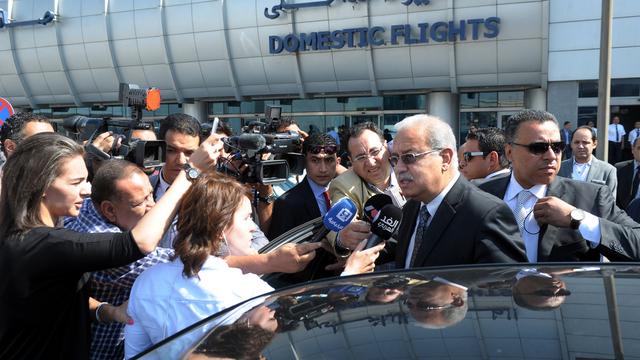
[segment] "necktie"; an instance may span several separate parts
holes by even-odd
[[[619,142],[620,141],[619,139],[619,135],[618,124],[614,124],[616,133],[616,138],[615,142]]]
[[[324,199],[327,212],[331,207],[331,202],[330,198],[329,193],[328,191],[324,191],[323,194]]]
[[[415,236],[414,243],[413,254],[412,252],[410,264],[413,267],[417,255],[424,238],[425,232],[426,234],[427,225],[430,215],[428,211],[427,206],[422,205],[419,213],[418,219],[418,223]]]
[[[632,189],[631,196],[630,200],[631,200],[635,199],[637,194],[638,188],[640,184],[640,167],[639,165],[636,169],[632,185]]]
[[[519,228],[522,236],[525,232],[524,225],[528,212],[525,206],[526,206],[527,201],[534,195],[527,190],[522,190],[517,196],[517,202],[514,214]]]

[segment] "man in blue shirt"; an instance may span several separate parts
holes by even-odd
[[[78,217],[65,220],[65,227],[80,232],[91,233],[120,232],[130,230],[155,204],[153,197],[153,189],[146,174],[134,164],[124,160],[110,160],[103,163],[93,179],[91,198],[85,199]],[[110,306],[119,306],[128,300],[131,288],[135,280],[143,271],[160,262],[168,262],[174,250],[159,247],[144,258],[125,266],[93,272],[90,279],[91,285],[90,296],[95,299]],[[124,324],[116,322],[104,322],[105,318],[103,305],[96,309],[96,321],[91,326],[91,336],[90,359],[122,359],[124,355]]]

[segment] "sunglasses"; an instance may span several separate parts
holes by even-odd
[[[433,149],[431,150],[420,153],[410,153],[399,155],[391,155],[389,159],[392,165],[392,166],[396,166],[400,159],[406,165],[412,164],[416,162],[418,158],[433,153],[441,151],[443,149]]]
[[[328,155],[332,155],[336,153],[338,148],[337,145],[314,145],[316,146],[311,146],[308,150],[309,153],[314,154],[318,154],[322,152],[326,153]]]
[[[570,296],[572,291],[562,288],[559,289],[541,289],[533,291],[530,293],[524,295],[532,295],[548,297]]]
[[[481,156],[485,156],[484,152],[480,151],[477,151],[473,152],[465,152],[463,153],[463,157],[465,162],[469,162],[471,161],[473,157]]]
[[[564,150],[566,145],[562,140],[558,142],[536,142],[528,144],[521,144],[513,142],[511,144],[527,148],[530,153],[537,155],[541,155],[547,152],[551,148],[555,154],[560,154]]]
[[[361,154],[355,157],[354,157],[353,161],[356,162],[362,162],[370,158],[375,158],[379,156],[383,150],[383,146],[379,148],[374,148],[370,150],[368,154]]]

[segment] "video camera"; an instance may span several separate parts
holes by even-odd
[[[265,112],[265,122],[256,121],[249,124],[241,135],[229,137],[223,140],[226,152],[234,154],[234,160],[241,160],[241,165],[237,167],[243,171],[239,171],[238,180],[244,183],[276,184],[286,181],[291,172],[295,174],[301,174],[304,169],[304,158],[301,153],[302,140],[299,134],[294,132],[277,132],[281,124],[281,107],[267,105]],[[268,153],[274,155],[275,159],[263,160],[263,155]]]
[[[149,111],[156,111],[160,106],[160,90],[156,88],[140,89],[138,85],[120,83],[119,100],[125,107],[131,107],[131,119],[125,120],[116,120],[108,118],[92,118],[84,116],[73,116],[63,120],[63,127],[68,131],[76,135],[76,140],[80,142],[87,142],[85,148],[87,152],[101,160],[107,160],[113,158],[127,159],[141,167],[148,168],[159,167],[163,165],[165,160],[165,142],[160,140],[148,141],[132,138],[131,135],[134,130],[153,130],[152,123],[142,121],[142,114],[143,108]],[[111,128],[120,129],[124,134],[113,134],[121,139],[119,143],[116,137],[110,154],[106,153],[94,146],[92,142],[96,135],[106,132]]]

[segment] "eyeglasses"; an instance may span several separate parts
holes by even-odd
[[[336,153],[338,148],[337,145],[314,145],[316,146],[311,146],[308,150],[309,153],[314,154],[318,154],[322,152],[326,153],[328,155],[332,155]]]
[[[441,151],[443,149],[434,149],[420,153],[410,153],[399,155],[390,155],[390,161],[392,166],[396,166],[400,159],[406,165],[412,164],[416,162],[418,158],[433,153]]]
[[[510,144],[517,145],[522,147],[526,147],[530,153],[537,155],[541,155],[547,152],[551,148],[555,154],[560,154],[565,148],[566,144],[561,141],[557,142],[536,142],[528,144],[521,144],[513,142]]]
[[[571,295],[571,291],[563,288],[555,289],[548,288],[546,289],[540,289],[530,292],[532,293],[524,294],[525,295],[532,295],[548,297],[552,297],[569,296]]]
[[[469,162],[471,161],[473,157],[481,156],[485,156],[485,153],[481,151],[477,151],[473,152],[465,152],[463,153],[463,157],[465,162]]]
[[[423,311],[442,310],[451,308],[455,306],[454,304],[455,300],[451,303],[440,305],[429,304],[429,303],[422,301],[418,301],[414,303],[409,301],[409,299],[404,299],[403,304],[409,309],[414,309],[418,310]]]
[[[383,146],[378,148],[374,148],[370,150],[368,154],[361,154],[355,157],[354,157],[353,161],[356,162],[361,162],[366,160],[370,158],[374,158],[378,156],[383,150]]]

